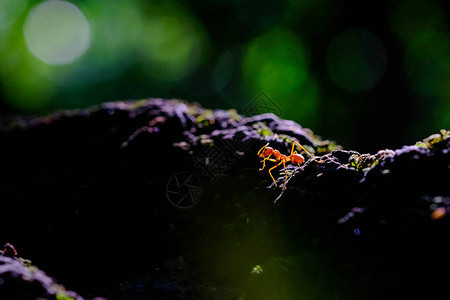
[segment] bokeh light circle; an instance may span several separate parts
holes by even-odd
[[[82,55],[89,48],[91,39],[91,32],[89,24],[82,12],[73,4],[65,1],[64,1],[49,0],[37,5],[28,13],[23,29],[26,44],[30,52],[38,58],[48,64],[55,65],[67,64],[73,62]]]
[[[84,55],[76,75],[81,75],[85,72],[89,72],[92,76],[79,76],[78,81],[82,81],[91,83],[109,80],[116,78],[135,64],[140,58],[138,51],[142,38],[142,32],[144,24],[144,13],[140,8],[137,0],[129,0],[125,1],[115,1],[113,6],[110,1],[94,1],[85,4],[85,8],[89,11],[89,20],[94,38],[88,52]]]
[[[280,109],[279,115],[285,118],[297,120],[307,126],[312,126],[316,119],[318,109],[319,91],[317,84],[309,71],[309,63],[310,59],[306,45],[291,31],[287,29],[279,27],[271,30],[253,40],[247,48],[245,52],[242,66],[245,85],[250,95],[256,95],[262,91],[271,97],[273,102],[277,104]]]
[[[187,77],[182,80],[179,85],[187,94],[198,97],[210,96],[221,92],[229,83],[233,75],[235,65],[233,55],[229,50],[221,54],[214,64],[208,65],[206,64],[198,69]]]
[[[356,29],[350,29],[339,34],[332,39],[327,50],[326,61],[329,75],[335,83],[345,90],[352,92],[358,92],[368,90],[377,84],[386,69],[387,59],[387,52],[381,40],[374,34],[367,31]]]
[[[392,28],[398,35],[402,39],[407,42],[415,39],[419,35],[424,32],[428,32],[434,30],[445,30],[446,26],[444,11],[441,5],[437,1],[419,0],[406,0],[404,1],[396,1],[390,13],[390,23]]]
[[[160,14],[150,17],[148,22],[145,27],[142,37],[142,42],[141,51],[144,58],[148,63],[145,71],[159,80],[164,81],[178,81],[185,77],[197,68],[205,53],[206,49],[206,40],[203,34],[203,30],[200,25],[196,23],[195,19],[182,12],[161,12]]]
[[[406,75],[412,84],[413,89],[417,91],[424,96],[440,97],[448,101],[450,94],[450,38],[448,35],[433,31],[428,32],[424,31],[408,44],[404,62]]]
[[[247,81],[253,86],[255,86],[255,91],[263,90],[273,95],[287,96],[292,96],[308,77],[306,49],[296,36],[290,32],[281,28],[277,28],[253,40],[249,46],[246,52],[243,64],[243,71]]]

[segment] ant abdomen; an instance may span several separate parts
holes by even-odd
[[[292,154],[290,158],[290,161],[295,164],[299,164],[303,163],[305,159],[304,158],[302,155],[298,154]]]

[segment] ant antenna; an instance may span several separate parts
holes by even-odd
[[[263,150],[264,149],[270,144],[268,143],[262,147],[258,152],[257,155],[259,155]]]

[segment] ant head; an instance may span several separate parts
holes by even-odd
[[[268,149],[271,149],[268,151],[272,151],[274,150],[270,147],[266,147],[270,144],[268,143],[262,147],[258,152],[257,155],[261,157],[269,155],[270,154],[264,154],[267,153]]]
[[[263,152],[258,156],[263,157],[264,157],[268,156],[277,150],[274,150],[274,149],[270,147],[266,147]]]
[[[264,157],[268,156],[272,154],[274,150],[273,148],[266,146],[269,144],[267,144],[261,148],[258,152],[257,155],[260,157]]]

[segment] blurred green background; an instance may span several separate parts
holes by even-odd
[[[184,99],[198,102],[208,108],[235,108],[241,113],[273,111],[283,118],[291,119],[325,138],[334,139],[345,147],[365,152],[411,144],[450,125],[450,26],[449,1],[347,1],[315,0],[253,1],[245,0],[175,1],[100,0],[66,1],[0,0],[0,114],[44,114],[60,109],[88,107],[106,101],[155,97]]]

